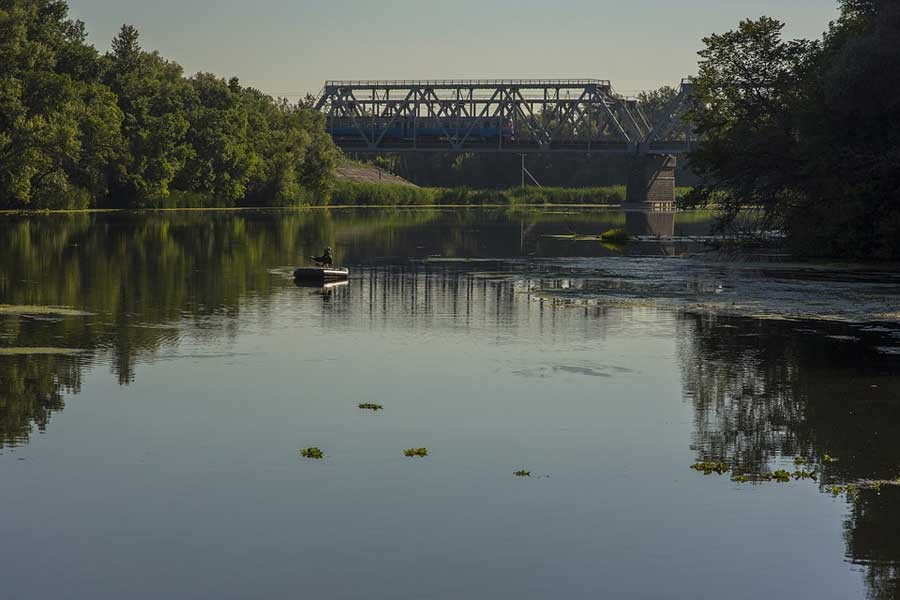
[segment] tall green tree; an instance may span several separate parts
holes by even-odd
[[[66,2],[47,0],[1,0],[0,5],[0,204],[10,207],[58,208],[87,206],[96,195],[105,193],[106,182],[101,169],[118,154],[121,144],[119,133],[122,116],[111,93],[95,79],[99,63],[96,53],[86,44],[83,24],[68,19]]]
[[[763,17],[757,20],[743,20],[736,30],[709,36],[703,40],[706,47],[700,53],[699,73],[694,82],[694,105],[690,116],[702,141],[691,157],[691,166],[707,183],[696,190],[691,200],[695,203],[708,202],[714,193],[729,220],[747,206],[763,207],[770,223],[777,222],[802,192],[802,166],[799,160],[797,142],[800,119],[798,111],[803,102],[802,89],[795,84],[803,74],[814,45],[806,41],[784,41],[781,36],[784,24],[774,19]]]
[[[841,15],[820,41],[782,40],[782,23],[768,17],[742,22],[736,30],[706,38],[695,86],[695,103],[691,116],[703,140],[689,160],[704,181],[687,205],[717,203],[725,209],[724,225],[738,223],[738,214],[751,207],[760,213],[764,227],[783,230],[791,247],[800,253],[885,258],[900,257],[900,208],[895,183],[900,172],[900,4],[895,0],[846,0],[841,3]]]
[[[114,185],[112,201],[116,206],[125,204],[141,207],[161,207],[170,194],[170,185],[192,153],[185,137],[190,126],[186,113],[186,103],[191,91],[185,80],[180,66],[164,59],[156,52],[146,52],[139,46],[139,35],[133,27],[125,25],[112,43],[112,50],[107,57],[104,81],[116,95],[119,106],[125,116],[121,130],[128,146],[124,160],[113,165],[112,173]]]

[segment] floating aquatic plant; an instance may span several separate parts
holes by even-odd
[[[0,304],[0,315],[24,316],[57,316],[61,317],[70,316],[92,316],[92,313],[64,307],[21,305],[12,305]]]
[[[69,348],[35,347],[0,347],[0,356],[43,356],[50,355],[71,356],[80,354],[85,351],[79,349]]]
[[[780,469],[771,474],[774,480],[780,483],[785,483],[791,481],[791,474],[787,471],[783,469]]]
[[[426,448],[411,448],[404,451],[404,455],[407,457],[416,457],[423,458],[428,456],[428,452]]]
[[[809,459],[803,457],[797,456],[799,457],[795,457],[794,461],[795,465],[800,466],[806,465],[810,464],[810,463]]]
[[[519,470],[514,473],[515,476],[520,477],[531,477],[531,472],[526,470]]]
[[[816,471],[807,471],[802,469],[794,472],[793,476],[795,480],[801,480],[808,479],[817,480],[817,475]]]
[[[605,242],[624,243],[630,241],[631,237],[626,231],[622,229],[615,228],[603,232],[600,236],[601,241]]]
[[[363,403],[358,405],[359,409],[366,410],[374,411],[378,411],[383,410],[383,406],[379,404],[367,403]]]
[[[830,463],[837,462],[837,458],[835,458],[831,456],[827,453],[825,453],[822,459],[823,463]]]
[[[723,462],[718,462],[702,461],[691,466],[691,469],[701,472],[705,475],[710,475],[714,473],[720,475],[726,473],[729,469],[727,465]]]
[[[858,491],[860,487],[855,484],[849,484],[845,485],[838,485],[826,486],[825,491],[830,493],[836,497],[842,494],[846,494],[848,498],[854,496]]]
[[[302,457],[308,459],[319,460],[324,458],[324,454],[320,448],[314,447],[302,449],[300,453]]]

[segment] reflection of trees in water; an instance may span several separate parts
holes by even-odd
[[[41,355],[37,356],[7,356],[0,359],[0,422],[0,449],[5,445],[16,445],[27,441],[34,427],[44,432],[53,412],[61,410],[64,406],[63,397],[65,393],[76,393],[80,390],[82,368],[79,358],[70,356]]]
[[[900,533],[900,487],[892,486],[884,486],[878,494],[872,490],[862,490],[858,497],[853,501],[849,516],[845,524],[845,536],[849,557],[855,563],[867,566],[865,576],[870,598],[874,600],[891,600],[900,597]]]
[[[683,315],[680,322],[680,352],[685,392],[695,409],[694,443],[699,460],[724,461],[739,471],[759,472],[768,470],[776,458],[810,457],[824,475],[820,484],[897,478],[900,473],[900,371],[899,358],[879,353],[876,347],[893,343],[876,333],[862,333],[850,326],[822,323],[809,324],[736,318]],[[879,494],[867,488],[851,499],[845,533],[850,560],[867,565],[866,578],[871,598],[899,598],[898,569],[900,562],[900,487],[884,485]],[[821,464],[820,458],[826,453],[839,458],[837,463]]]
[[[724,319],[695,315],[684,315],[681,321],[680,350],[685,390],[694,405],[695,430],[694,441],[700,460],[723,460],[740,472],[758,472],[766,469],[768,462],[779,454],[793,455],[810,452],[810,435],[804,398],[798,387],[796,364],[801,349],[791,340],[786,340],[764,322]]]
[[[900,361],[895,357],[878,352],[877,346],[892,343],[845,325],[818,323],[810,330],[810,325],[779,321],[685,315],[681,319],[680,353],[685,390],[695,408],[695,443],[701,459],[722,460],[751,471],[765,469],[767,462],[781,455],[819,457],[827,452],[842,459],[828,466],[828,475],[838,481],[893,478],[900,472],[900,405]]]
[[[273,291],[289,284],[269,272],[274,267],[293,265],[329,244],[336,248],[340,262],[359,265],[378,257],[516,255],[521,249],[523,224],[556,223],[560,216],[516,211],[416,211],[400,210],[341,210],[142,213],[10,217],[0,225],[0,304],[62,306],[90,311],[91,316],[35,320],[11,316],[0,319],[0,345],[15,347],[58,347],[82,349],[105,356],[122,385],[134,380],[137,361],[153,356],[186,335],[196,340],[236,336],[243,300],[253,297],[255,309],[263,310]],[[21,415],[32,414],[34,423],[45,424],[47,414],[29,407],[61,408],[64,392],[72,390],[73,372],[59,373],[64,365],[78,365],[74,359],[34,357],[35,369],[29,376],[0,396],[5,407],[0,428],[22,431]],[[403,278],[385,275],[371,293],[412,291],[412,302],[399,305],[414,311],[421,300]],[[8,369],[11,377],[19,360],[0,356],[0,370]],[[432,304],[442,291],[428,284],[422,290]],[[608,217],[564,217],[583,224]],[[322,298],[336,300],[351,292],[337,291]],[[465,285],[446,277],[443,286]],[[334,300],[332,311],[340,311],[342,303]]]

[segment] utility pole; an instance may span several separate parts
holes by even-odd
[[[536,179],[527,169],[525,164],[526,154],[522,152],[521,157],[521,187],[524,189],[526,186],[526,176],[538,187],[542,187],[540,183]]]

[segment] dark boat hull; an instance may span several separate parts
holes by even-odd
[[[294,271],[294,277],[296,280],[309,281],[338,281],[348,279],[349,275],[349,270],[345,268],[333,267],[301,267]]]

